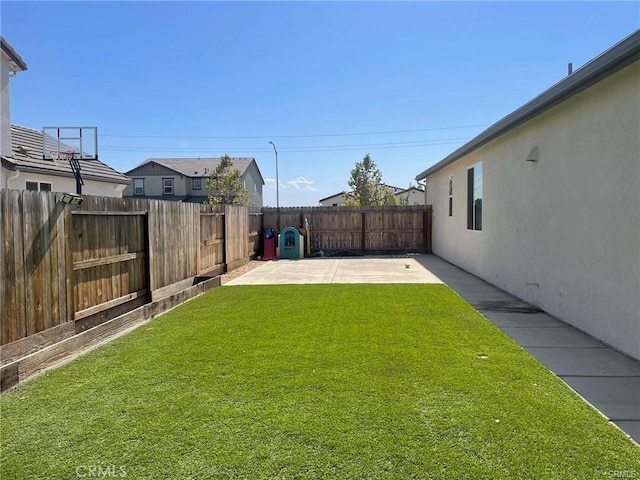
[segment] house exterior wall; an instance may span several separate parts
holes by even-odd
[[[144,197],[156,197],[163,196],[163,179],[171,177],[174,181],[174,191],[173,195],[177,197],[193,196],[208,197],[207,182],[207,177],[201,177],[201,190],[193,189],[193,178],[183,175],[160,166],[157,172],[142,174],[138,171],[130,176],[132,180],[144,178]],[[248,191],[248,206],[263,207],[262,201],[263,187],[257,167],[253,163],[245,171],[241,179],[241,181]],[[132,184],[127,186],[124,190],[123,197],[133,196],[134,190],[134,185]]]
[[[22,190],[26,190],[26,182],[50,183],[52,187],[53,192],[76,193],[76,182],[74,177],[65,177],[18,171],[14,171],[8,170],[2,167],[2,176],[4,183],[0,184],[2,188]],[[121,197],[125,185],[112,183],[102,182],[87,179],[83,179],[84,183],[82,190],[82,194],[91,195],[113,197]]]
[[[640,360],[640,62],[636,62],[429,176],[427,180],[427,203],[433,204],[433,249],[436,254],[499,287],[525,300],[631,356]],[[467,230],[467,168],[482,161],[483,181],[482,231]],[[453,178],[453,216],[448,216],[449,176]],[[535,146],[540,150],[537,162],[524,161]]]
[[[9,73],[10,71],[9,64],[3,52],[0,56],[0,114],[0,155],[6,156],[12,154],[11,145],[11,131],[10,127],[11,123],[10,114],[10,78]]]
[[[343,192],[340,192],[342,193],[326,198],[319,202],[321,206],[341,206],[345,205],[345,196]]]
[[[399,202],[404,200],[406,198],[409,205],[425,205],[425,196],[424,192],[417,189],[412,189],[406,192],[395,194]]]
[[[263,208],[263,183],[261,179],[262,178],[254,161],[245,171],[241,179],[245,187],[248,191],[248,205],[254,207],[259,208]]]
[[[169,174],[151,175],[142,176],[140,175],[131,175],[132,180],[143,178],[144,180],[144,197],[158,197],[163,195],[163,179],[173,179],[174,183],[174,187],[173,196],[183,196],[191,195],[191,179],[182,175],[173,172]],[[127,186],[124,190],[123,196],[133,196],[133,188],[134,184],[132,184]],[[196,193],[196,195],[202,195],[202,193]]]
[[[200,180],[201,189],[193,189],[193,183],[194,178],[185,178],[185,188],[187,192],[187,195],[192,196],[204,196],[204,197],[208,196],[207,183],[207,177],[201,177]]]

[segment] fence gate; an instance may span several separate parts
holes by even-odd
[[[148,217],[146,212],[118,212],[74,211],[72,215],[72,249],[74,301],[74,319],[76,323],[76,331],[81,331],[115,317],[146,303],[150,298],[148,258]]]

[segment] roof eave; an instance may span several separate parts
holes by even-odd
[[[640,30],[638,30],[544,92],[491,126],[469,142],[459,148],[436,164],[417,175],[415,179],[419,181],[488,143],[498,137],[558,104],[577,94],[598,82],[640,59]]]
[[[18,165],[11,161],[10,157],[2,157],[2,166],[12,171],[16,171],[61,177],[70,178],[74,178],[73,172],[69,171],[52,170],[38,167],[34,167],[23,165]],[[120,180],[114,178],[104,177],[88,174],[82,174],[82,179],[116,184],[128,185],[134,182],[129,178],[123,178]]]
[[[10,61],[10,65],[11,69],[15,72],[20,71],[26,71],[27,67],[26,63],[22,58],[4,38],[5,37],[0,37],[0,43],[2,52],[8,57]]]

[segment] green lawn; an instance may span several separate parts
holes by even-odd
[[[0,398],[2,443],[0,479],[128,478],[133,479],[388,479],[611,478],[617,472],[640,472],[640,449],[530,356],[444,285],[328,285],[220,287],[75,361],[39,377]]]

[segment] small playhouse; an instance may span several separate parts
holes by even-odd
[[[302,233],[297,228],[291,227],[285,227],[280,233],[278,237],[279,254],[279,258],[286,259],[299,259],[304,258],[304,238]]]
[[[292,226],[283,228],[279,233],[275,232],[270,228],[265,229],[262,234],[263,246],[262,260],[289,259],[301,259],[305,257],[305,247],[307,256],[311,254],[308,224],[306,228],[296,228]]]

